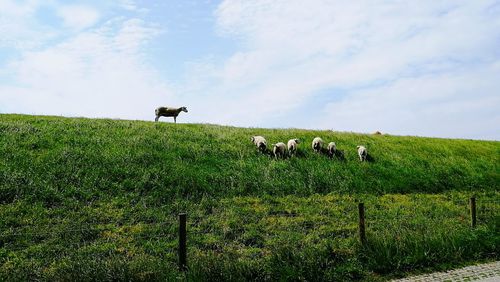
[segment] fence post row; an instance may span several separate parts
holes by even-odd
[[[186,242],[187,244],[186,235],[186,213],[180,213],[179,216],[179,249],[178,247],[179,253],[178,252],[179,260],[179,268],[182,272],[183,271],[187,270],[187,251]]]
[[[359,234],[361,243],[364,244],[366,243],[365,223],[365,210],[364,203],[360,203],[358,204],[359,218]]]
[[[470,200],[470,204],[471,222],[471,227],[474,228],[476,227],[477,218],[476,217],[476,199],[475,197],[471,197]]]
[[[186,225],[187,213],[179,213],[179,251],[178,255],[179,259],[179,268],[182,272],[187,270],[187,238]],[[364,203],[358,203],[359,221],[359,235],[361,243],[365,245],[367,240],[366,237],[365,214],[365,208]],[[471,196],[470,201],[471,225],[475,229],[477,221],[476,212],[476,198]]]

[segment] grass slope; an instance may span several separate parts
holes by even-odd
[[[293,279],[306,280],[370,280],[396,276],[409,271],[498,257],[498,211],[500,172],[500,142],[367,135],[324,131],[239,128],[210,125],[157,123],[137,121],[105,120],[14,115],[0,115],[0,217],[0,280],[67,280],[87,278],[91,280],[210,279],[238,280],[245,279],[272,280]],[[296,158],[276,160],[257,152],[248,139],[256,134],[265,136],[270,144],[296,137],[303,140]],[[176,215],[180,210],[189,212],[189,271],[186,275],[176,271]],[[312,152],[310,142],[316,136],[336,142],[339,149],[344,151],[345,160],[330,159]],[[356,238],[357,216],[356,205],[361,200],[367,205],[368,244],[361,247]],[[468,228],[467,200],[473,193],[478,196],[480,215],[478,229]],[[367,145],[371,162],[359,163],[355,145]]]

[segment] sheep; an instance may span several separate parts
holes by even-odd
[[[335,156],[337,150],[335,142],[330,142],[327,147],[328,154],[330,158],[334,158],[332,157]]]
[[[265,138],[261,136],[252,136],[251,139],[252,143],[254,143],[260,151],[264,152],[266,150],[267,146],[267,142]]]
[[[298,139],[292,139],[288,141],[287,145],[288,151],[290,155],[295,155],[297,150],[297,147],[300,142],[300,140]]]
[[[317,137],[313,139],[312,143],[312,147],[315,152],[321,152],[321,151],[323,144],[323,140],[319,137]]]
[[[366,147],[362,146],[357,146],[358,152],[359,157],[361,162],[366,161],[367,157],[367,151]]]
[[[161,116],[166,117],[173,117],[174,119],[174,123],[176,123],[176,118],[179,114],[182,111],[187,113],[188,112],[187,108],[183,106],[183,107],[178,108],[166,107],[158,107],[155,111],[156,119],[155,117],[155,122],[157,122]]]
[[[282,159],[284,157],[286,149],[286,147],[285,143],[281,142],[279,142],[273,145],[273,152],[276,159],[277,159],[279,155]]]
[[[381,135],[383,134],[379,131],[376,131],[372,134],[375,135]]]

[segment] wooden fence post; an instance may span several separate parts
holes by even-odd
[[[179,260],[179,268],[182,272],[183,271],[187,270],[187,249],[186,242],[187,244],[186,236],[187,238],[186,225],[186,213],[180,213],[179,216],[179,254],[178,252]]]
[[[366,243],[365,222],[365,212],[364,203],[360,203],[358,204],[359,216],[359,232],[360,240],[363,245]]]
[[[474,228],[476,227],[477,218],[476,217],[476,199],[475,197],[471,197],[470,200],[470,204],[471,222],[471,227]]]

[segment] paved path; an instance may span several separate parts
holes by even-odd
[[[495,262],[479,265],[469,266],[464,268],[443,272],[439,272],[416,276],[406,278],[397,280],[393,280],[393,282],[429,282],[440,281],[445,282],[466,281],[497,282],[500,282],[500,260]]]

